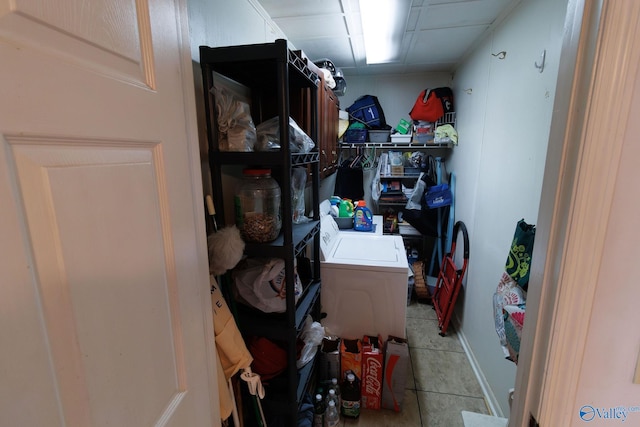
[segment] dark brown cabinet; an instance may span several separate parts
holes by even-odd
[[[319,76],[321,81],[318,86],[317,108],[318,114],[318,139],[320,159],[320,177],[323,178],[336,172],[339,155],[338,142],[339,111],[340,107],[339,99],[332,89],[327,86],[324,79],[323,74],[312,62],[309,62],[309,68]]]

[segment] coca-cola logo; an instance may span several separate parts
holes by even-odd
[[[364,389],[365,393],[371,395],[380,396],[381,390],[381,383],[379,379],[382,368],[382,363],[378,360],[374,358],[366,358],[365,374],[363,377],[364,385]]]

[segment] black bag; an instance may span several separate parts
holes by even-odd
[[[345,199],[349,199],[353,201],[361,200],[364,196],[364,186],[363,169],[360,167],[349,167],[349,160],[345,160],[338,168],[336,176],[335,185],[333,194]]]
[[[435,159],[432,155],[428,154],[425,160],[424,173],[422,179],[425,183],[427,189],[432,186],[437,185],[437,167]]]
[[[346,110],[349,114],[350,123],[356,121],[365,124],[367,128],[376,129],[381,129],[387,127],[386,121],[383,110],[376,96],[370,95],[363,95],[356,100],[352,105],[346,108]]]

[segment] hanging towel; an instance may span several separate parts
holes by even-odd
[[[528,224],[522,219],[517,224],[505,267],[493,298],[494,319],[497,334],[506,359],[507,358],[517,364],[521,337],[524,322],[526,306],[526,292],[528,288],[529,277],[535,234],[535,226]]]

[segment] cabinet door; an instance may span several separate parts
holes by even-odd
[[[331,89],[325,88],[326,99],[323,107],[326,109],[326,118],[323,124],[324,128],[323,133],[324,135],[325,149],[327,153],[327,162],[325,171],[323,176],[327,176],[336,171],[338,156],[337,140],[338,136],[339,118],[339,102],[338,98]]]
[[[321,80],[318,90],[318,137],[320,160],[320,177],[326,177],[335,171],[338,158],[337,138],[338,132],[338,118],[339,102],[337,97],[329,87],[325,83],[323,73],[317,68],[309,67],[318,74]]]

